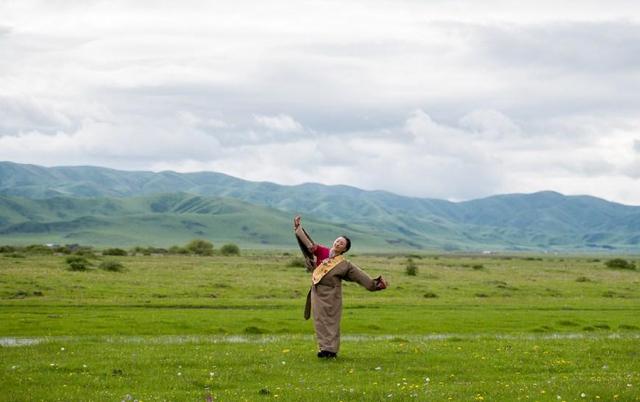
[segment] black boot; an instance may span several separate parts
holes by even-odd
[[[322,351],[318,352],[317,357],[322,358],[336,358],[337,356],[338,355],[334,352],[327,351],[321,350]]]

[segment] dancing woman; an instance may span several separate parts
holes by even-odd
[[[312,272],[312,285],[307,297],[305,309],[305,319],[309,318],[312,311],[315,331],[319,348],[318,357],[325,358],[336,358],[339,350],[340,340],[340,323],[342,311],[342,280],[356,282],[370,291],[384,290],[387,286],[386,281],[380,276],[374,279],[342,256],[351,248],[351,240],[345,236],[340,236],[335,239],[331,248],[314,243],[308,234],[301,226],[301,217],[297,215],[294,219],[294,230],[299,245],[303,253],[308,272]]]

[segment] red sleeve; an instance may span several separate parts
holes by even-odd
[[[322,245],[318,244],[316,248],[313,252],[316,257],[317,264],[318,264],[325,259],[329,257],[330,251],[330,249]]]

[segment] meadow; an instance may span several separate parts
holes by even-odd
[[[83,272],[69,271],[63,255],[0,254],[0,401],[368,401],[632,401],[640,399],[640,270],[612,270],[604,264],[609,257],[578,256],[418,255],[411,257],[417,269],[416,276],[406,275],[406,255],[353,255],[349,259],[373,276],[384,275],[392,286],[383,292],[368,292],[352,283],[345,283],[341,349],[336,360],[318,360],[311,321],[303,320],[304,300],[310,284],[307,272],[293,264],[296,252],[244,251],[242,256],[127,256],[90,259],[95,267]],[[101,260],[116,260],[126,268],[120,273],[96,268]]]

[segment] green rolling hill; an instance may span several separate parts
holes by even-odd
[[[0,243],[77,243],[103,245],[166,245],[182,243],[194,237],[205,237],[217,242],[233,241],[248,247],[292,247],[291,218],[296,212],[302,214],[317,241],[329,242],[339,233],[347,233],[362,250],[550,250],[593,251],[612,250],[628,252],[640,252],[640,207],[623,205],[588,196],[566,196],[553,192],[501,195],[459,203],[442,200],[407,197],[381,191],[367,191],[352,187],[315,184],[284,186],[266,182],[250,182],[219,173],[131,172],[95,167],[45,167],[0,161]]]
[[[0,243],[56,243],[60,244],[77,243],[107,246],[122,246],[143,245],[166,246],[183,243],[194,238],[208,238],[216,243],[232,242],[251,247],[294,247],[291,215],[282,211],[254,205],[230,198],[209,198],[182,193],[172,193],[144,197],[116,198],[80,198],[58,197],[34,200],[16,196],[0,196]],[[353,225],[337,225],[311,219],[305,219],[316,241],[328,243],[339,233],[348,232],[355,239],[368,248],[385,246],[384,233],[372,235],[369,228]]]

